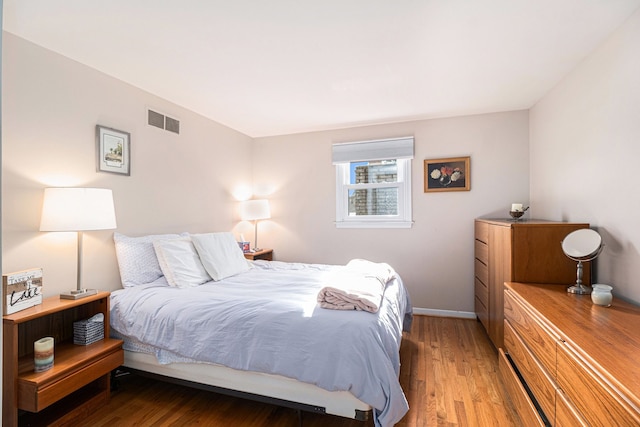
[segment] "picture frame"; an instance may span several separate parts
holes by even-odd
[[[43,268],[31,268],[31,269],[19,271],[2,275],[2,286],[3,314],[8,315],[37,305],[42,304],[43,296],[42,288],[43,282]]]
[[[470,177],[471,179],[470,168],[470,157],[461,157],[434,159],[424,159],[424,192],[470,191],[471,186]]]
[[[112,173],[129,176],[131,167],[130,150],[131,139],[130,133],[99,125],[96,125],[96,131],[97,153],[97,171]]]

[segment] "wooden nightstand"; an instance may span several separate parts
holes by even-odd
[[[273,259],[273,249],[261,249],[260,251],[254,252],[244,253],[245,258],[251,260],[261,260],[272,261]]]
[[[18,409],[27,411],[20,415],[20,423],[37,424],[63,423],[76,424],[96,408],[109,402],[110,396],[110,373],[124,362],[124,353],[122,349],[122,340],[109,339],[109,292],[100,292],[95,295],[77,300],[64,300],[57,296],[44,299],[42,304],[3,317],[3,426],[18,426]],[[98,313],[104,313],[104,339],[87,346],[73,344],[73,322],[89,318]],[[54,337],[54,367],[44,372],[34,372],[34,341],[46,336]]]

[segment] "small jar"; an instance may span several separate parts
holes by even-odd
[[[601,284],[594,284],[591,294],[591,298],[593,303],[600,306],[609,307],[611,304],[613,296],[611,292],[612,290],[612,286]]]

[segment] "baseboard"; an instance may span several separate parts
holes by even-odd
[[[465,319],[476,319],[476,314],[473,312],[447,310],[431,309],[413,307],[413,315],[422,315],[440,317],[460,318]]]

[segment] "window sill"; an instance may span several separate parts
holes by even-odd
[[[376,228],[411,228],[413,224],[413,221],[336,221],[335,224],[336,228],[369,228],[371,229]]]

